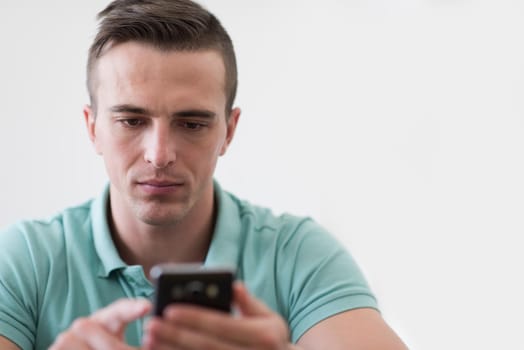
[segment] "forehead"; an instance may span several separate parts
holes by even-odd
[[[159,98],[163,96],[171,100],[191,97],[203,100],[213,100],[222,99],[225,104],[225,68],[223,60],[219,53],[213,50],[179,51],[158,49],[150,45],[134,42],[127,42],[111,47],[101,56],[93,69],[94,81],[94,90],[97,101],[119,98],[146,99],[153,97]]]

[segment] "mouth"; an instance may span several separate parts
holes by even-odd
[[[177,191],[183,186],[183,182],[179,181],[163,180],[151,179],[149,180],[137,181],[136,183],[139,188],[146,193],[152,195],[160,195],[171,194]]]
[[[172,181],[152,180],[147,180],[143,181],[138,181],[137,184],[140,185],[156,187],[162,187],[179,186],[183,184],[180,182]]]

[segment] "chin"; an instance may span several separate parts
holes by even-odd
[[[181,218],[172,218],[174,217],[167,218],[151,217],[147,217],[141,219],[142,222],[150,226],[157,227],[164,227],[171,226],[175,225],[180,222]]]
[[[154,226],[165,226],[177,224],[179,222],[187,215],[188,210],[183,210],[186,208],[164,208],[156,206],[152,207],[139,209],[137,213],[137,217],[143,222],[149,225]]]

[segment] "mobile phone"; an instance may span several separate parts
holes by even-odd
[[[164,264],[154,266],[151,270],[151,276],[155,282],[156,289],[155,294],[154,308],[153,312],[155,316],[162,316],[164,309],[169,305],[173,303],[185,303],[197,305],[210,308],[228,313],[231,313],[232,293],[233,295],[232,286],[234,279],[234,270],[229,268],[224,268],[206,267],[196,264]]]

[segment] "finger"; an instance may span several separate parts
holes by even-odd
[[[150,320],[145,329],[146,345],[146,349],[156,349],[154,350],[167,349],[200,350],[205,349],[228,350],[240,350],[245,348],[233,343],[229,342],[222,337],[217,337],[213,334],[200,332],[200,331],[179,325],[172,324],[164,319],[156,318]]]
[[[238,307],[241,313],[240,318],[234,318],[230,315],[218,311],[206,309],[201,307],[189,305],[173,305],[168,307],[164,315],[165,320],[178,327],[184,327],[200,334],[206,334],[229,343],[241,345],[245,347],[259,343],[268,344],[274,344],[288,339],[289,335],[289,330],[284,320],[263,303],[251,295],[242,283],[236,282],[234,286],[235,303]]]
[[[272,348],[281,344],[281,345],[289,340],[289,329],[287,324],[283,318],[258,299],[249,293],[247,289],[243,283],[237,281],[234,285],[234,291],[235,303],[239,310],[242,317],[239,321],[250,327],[245,331],[243,335],[248,344],[265,344],[263,348]],[[246,324],[246,319],[251,321]]]
[[[120,299],[114,303],[94,313],[90,318],[102,324],[111,332],[115,334],[121,333],[129,323],[148,314],[152,306],[150,302],[144,299]]]
[[[127,345],[119,338],[109,332],[104,326],[89,318],[81,319],[74,322],[71,328],[71,330],[78,338],[83,340],[87,344],[89,349],[104,350],[130,350],[134,349]]]
[[[235,303],[242,315],[247,316],[262,316],[271,315],[272,311],[264,304],[250,294],[244,284],[238,281],[233,285],[234,293],[234,299]]]
[[[204,334],[231,344],[236,344],[240,346],[248,346],[257,338],[258,334],[262,334],[268,330],[266,321],[271,318],[267,317],[251,318],[234,318],[230,315],[222,312],[189,305],[168,306],[162,320],[178,329],[183,328],[199,334]]]

